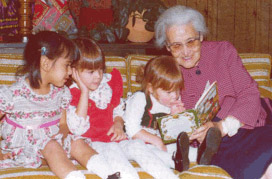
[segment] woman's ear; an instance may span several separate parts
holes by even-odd
[[[165,44],[165,46],[168,52],[171,52],[171,50],[167,44]]]
[[[202,42],[204,38],[203,34],[200,34],[200,42]]]
[[[41,57],[40,64],[40,68],[45,71],[49,71],[51,68],[52,64],[52,60],[49,60],[48,57],[47,57],[43,55]]]

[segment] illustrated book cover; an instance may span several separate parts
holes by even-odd
[[[176,142],[176,140],[180,132],[186,132],[190,136],[195,130],[208,121],[212,120],[216,115],[220,108],[219,103],[219,99],[217,87],[217,81],[213,82],[210,86],[209,80],[206,85],[205,90],[193,109],[189,109],[177,114],[173,115],[169,115],[157,118],[158,126],[162,139],[165,144]]]

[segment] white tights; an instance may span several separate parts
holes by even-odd
[[[122,179],[139,179],[139,177],[138,173],[128,160],[127,157],[122,149],[119,144],[120,143],[112,142],[108,143],[100,142],[92,142],[92,148],[98,152],[100,156],[101,155],[102,155],[110,166],[110,169],[107,170],[111,170],[111,174],[118,172],[120,172],[121,175],[120,175]],[[105,166],[104,169],[102,170],[105,174],[106,171]]]
[[[85,179],[86,178],[84,174],[80,171],[73,171],[69,173],[65,178],[66,179]]]

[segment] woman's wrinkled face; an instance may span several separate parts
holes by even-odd
[[[200,33],[196,31],[191,23],[188,24],[184,25],[174,25],[169,27],[166,31],[166,35],[167,39],[166,46],[167,50],[171,52],[172,56],[176,59],[179,64],[185,68],[191,68],[195,67],[198,63],[200,59],[201,41],[202,43],[203,37]]]

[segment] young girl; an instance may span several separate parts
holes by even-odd
[[[76,178],[81,179],[85,178],[84,174],[76,169],[72,162],[68,159],[67,155],[72,157],[89,170],[95,170],[95,165],[97,153],[87,144],[81,139],[71,135],[67,136],[68,130],[66,123],[66,111],[71,99],[71,95],[69,89],[64,86],[72,72],[70,65],[72,61],[76,56],[76,49],[74,44],[69,40],[54,32],[43,31],[31,36],[24,50],[24,57],[25,63],[24,68],[17,74],[24,74],[11,87],[1,86],[0,91],[0,109],[3,119],[1,149],[4,155],[0,163],[0,168],[16,167],[20,166],[23,167],[38,168],[42,163],[43,158],[54,173],[61,178],[72,179]],[[118,178],[113,175],[108,178]],[[70,143],[65,142],[69,138]],[[106,161],[103,167],[107,167]],[[114,173],[110,172],[108,175]]]
[[[87,39],[76,39],[75,41],[80,51],[81,56],[78,61],[75,61],[72,75],[75,82],[70,86],[70,90],[73,97],[69,111],[67,121],[70,131],[77,135],[81,135],[87,139],[92,141],[91,146],[98,152],[104,155],[111,167],[121,173],[121,178],[128,179],[134,179],[139,178],[137,171],[128,160],[134,160],[146,171],[157,179],[162,179],[169,178],[173,179],[178,178],[159,158],[152,153],[142,141],[138,140],[127,140],[123,129],[124,125],[124,122],[122,117],[124,112],[124,104],[122,100],[123,88],[122,78],[120,72],[115,69],[110,73],[104,73],[105,69],[105,58],[100,48],[93,40]],[[106,171],[102,167],[101,171]]]
[[[169,114],[175,114],[185,110],[180,99],[180,91],[183,85],[183,80],[180,68],[175,59],[169,56],[159,56],[148,61],[143,71],[142,77],[136,79],[142,79],[142,92],[135,92],[127,101],[125,116],[126,125],[126,131],[129,137],[136,139],[140,139],[147,143],[153,144],[153,151],[172,168],[174,168],[179,171],[186,170],[189,168],[189,161],[188,157],[189,147],[189,140],[188,135],[184,132],[180,133],[175,144],[164,145],[156,125],[156,117],[160,117]],[[214,128],[207,133],[206,142],[202,146],[198,156],[200,164],[209,164],[211,158],[218,148],[221,139],[221,135],[218,129]],[[190,161],[197,161],[192,157],[197,155],[195,149],[191,147],[190,150]],[[162,151],[167,151],[169,155],[161,155]],[[173,161],[170,160],[173,153]],[[193,150],[195,153],[193,156]]]

